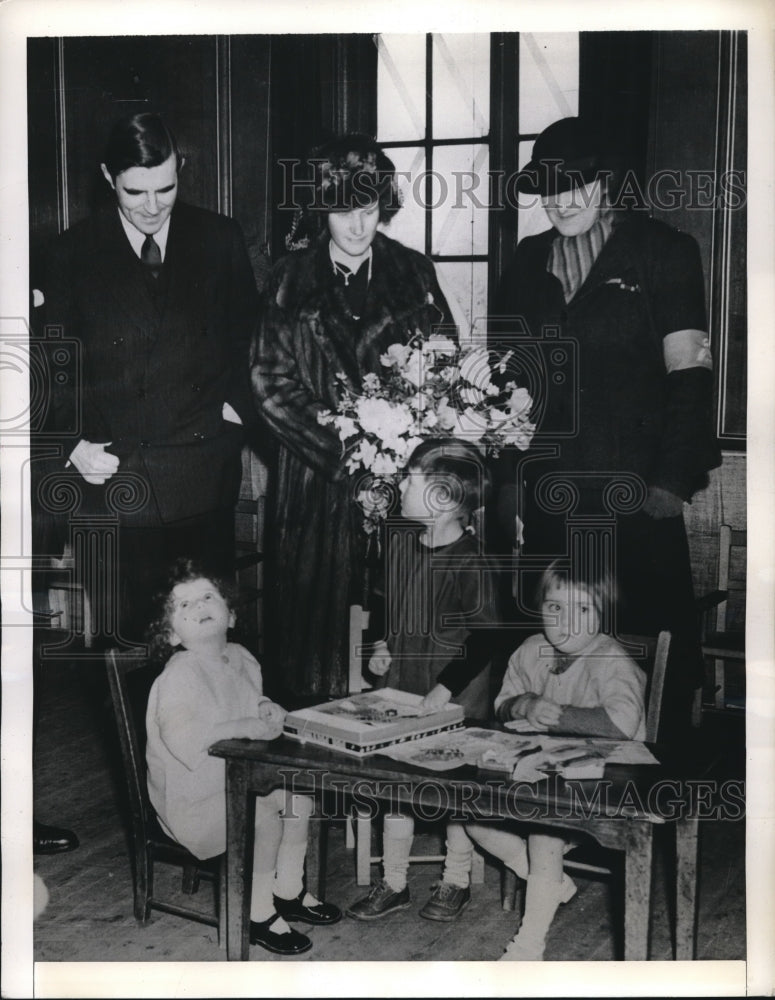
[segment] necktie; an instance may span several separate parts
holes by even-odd
[[[147,267],[154,278],[157,278],[160,272],[162,263],[161,252],[159,247],[154,240],[152,235],[147,235],[141,249],[141,259],[143,264]]]

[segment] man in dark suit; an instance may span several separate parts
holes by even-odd
[[[69,526],[71,540],[108,533],[119,542],[115,561],[110,539],[98,554],[76,551],[76,570],[90,601],[96,644],[142,641],[152,610],[152,597],[170,563],[177,557],[197,558],[214,574],[232,574],[234,567],[234,510],[239,490],[244,429],[255,420],[248,375],[248,346],[257,310],[257,291],[241,232],[234,220],[178,201],[178,177],[184,161],[173,135],[159,116],[145,112],[118,121],[109,138],[100,170],[115,194],[115,201],[57,238],[48,259],[44,286],[46,331],[77,341],[81,366],[60,384],[52,382],[48,419],[61,448],[52,479],[78,494]],[[35,826],[36,850],[46,853],[70,849],[78,841],[66,831]],[[41,524],[52,519],[51,490],[36,490],[36,513]],[[56,553],[49,541],[39,552]]]
[[[119,512],[119,621],[122,639],[139,639],[148,623],[149,600],[162,568],[178,556],[196,557],[221,574],[234,569],[234,509],[239,489],[244,428],[255,417],[248,382],[247,351],[257,307],[257,291],[241,233],[234,220],[177,201],[178,177],[184,161],[171,132],[156,114],[143,113],[118,121],[110,136],[101,169],[117,203],[70,228],[54,245],[45,285],[46,322],[77,338],[81,345],[80,426],[58,427],[71,436],[63,452],[84,480],[82,513]]]

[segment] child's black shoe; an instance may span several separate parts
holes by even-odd
[[[265,921],[250,921],[250,944],[257,944],[272,952],[283,955],[299,955],[311,949],[312,943],[308,937],[292,929],[279,933],[271,930],[271,926],[282,917],[277,912]]]
[[[274,903],[277,913],[288,921],[300,921],[313,925],[331,925],[341,920],[342,914],[338,907],[332,904],[318,901],[308,904],[303,903],[305,893],[303,889],[297,897],[290,899],[274,896]]]

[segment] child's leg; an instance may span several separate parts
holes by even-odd
[[[277,856],[276,874],[274,886],[274,894],[284,899],[296,898],[301,894],[303,887],[304,863],[307,849],[309,822],[313,809],[313,800],[306,796],[285,794],[282,815],[282,835]]]
[[[386,816],[384,820],[383,835],[383,859],[384,879],[394,892],[402,892],[406,887],[408,869],[414,830],[414,820],[408,816]]]
[[[528,867],[527,848],[525,840],[515,833],[505,828],[501,822],[496,823],[468,823],[465,828],[468,836],[492,855],[500,860],[521,878],[525,880],[528,876]]]
[[[469,825],[459,822],[451,822],[447,824],[446,835],[446,853],[442,881],[460,888],[469,888],[473,853],[473,845],[467,831]]]
[[[528,875],[524,916],[518,933],[506,950],[502,960],[542,960],[544,951],[546,935],[562,898],[563,888],[563,867],[564,841],[559,837],[543,834],[531,834],[529,838],[530,871]]]
[[[263,921],[274,915],[273,886],[282,834],[281,810],[284,804],[284,794],[280,789],[265,797],[257,798],[256,805],[252,887],[251,894],[250,917],[251,921]]]
[[[532,865],[528,865],[527,845],[524,838],[505,828],[503,824],[499,823],[466,823],[466,830],[469,836],[489,853],[500,860],[519,877],[526,880],[530,869],[532,872]],[[566,902],[576,893],[576,884],[566,873],[562,872],[562,887],[561,902]]]
[[[383,833],[383,860],[384,878],[373,884],[368,894],[351,905],[346,911],[348,916],[361,920],[372,920],[380,918],[410,905],[410,894],[407,885],[407,874],[414,829],[413,818],[406,816],[386,816],[384,820]]]

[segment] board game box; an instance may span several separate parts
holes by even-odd
[[[442,732],[463,728],[464,711],[461,706],[450,703],[439,711],[427,712],[420,708],[422,696],[390,688],[364,692],[317,706],[292,712],[285,717],[284,735],[302,741],[307,741],[356,756],[374,754],[394,745]]]

